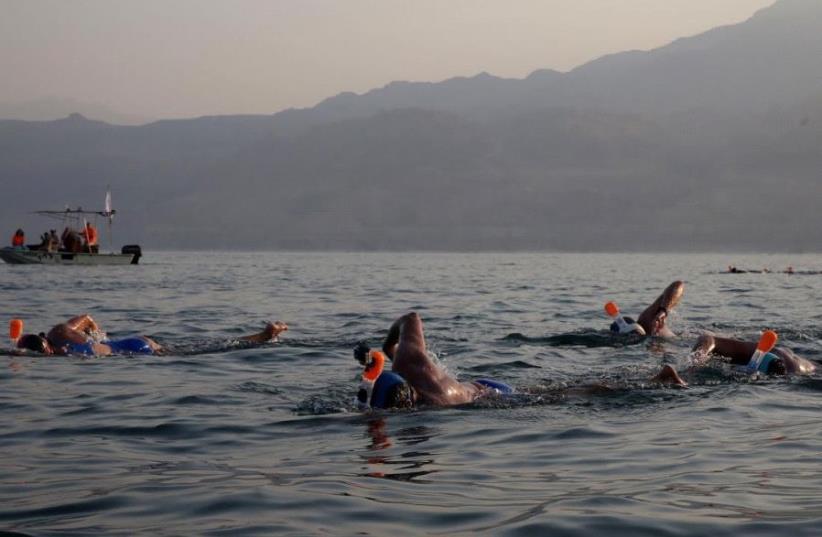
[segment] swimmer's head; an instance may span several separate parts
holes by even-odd
[[[20,337],[17,341],[17,346],[18,348],[30,350],[42,354],[54,354],[54,353],[46,337],[42,334],[26,334]]]
[[[767,368],[765,372],[769,375],[774,375],[783,376],[787,375],[787,369],[784,360],[777,358],[772,360],[768,363]]]
[[[783,360],[779,359],[771,362],[768,367],[767,374],[773,375],[777,375],[782,376],[787,375],[787,369]]]
[[[411,386],[406,382],[404,383],[396,384],[389,389],[386,398],[386,408],[413,408],[416,401],[416,394]]]
[[[610,324],[610,331],[617,334],[621,333],[620,327],[618,323],[615,321]],[[628,325],[637,325],[636,321],[632,318],[628,316],[623,316],[624,321]]]
[[[361,364],[365,366],[368,360],[371,348],[363,342],[359,342],[353,350],[354,358]]]
[[[371,408],[380,408],[384,409],[393,408],[410,408],[415,405],[417,397],[415,391],[405,379],[396,373],[388,371],[384,371],[376,381],[374,387],[370,402]]]
[[[759,366],[758,370],[762,373],[770,375],[778,375],[782,376],[787,375],[787,368],[784,360],[775,354],[768,352],[763,358]]]

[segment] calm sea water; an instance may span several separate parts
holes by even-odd
[[[21,317],[37,332],[78,313],[90,312],[111,335],[147,334],[176,350],[166,357],[13,357],[5,348],[0,376],[0,529],[26,535],[530,535],[817,535],[822,517],[822,378],[753,380],[718,362],[686,374],[690,390],[662,388],[646,381],[665,362],[686,368],[689,348],[702,329],[754,339],[764,327],[779,331],[783,343],[810,359],[822,360],[822,275],[718,274],[729,262],[741,267],[822,271],[822,256],[446,254],[148,253],[141,266],[81,268],[0,266],[0,303],[4,318]],[[423,315],[429,347],[449,370],[462,379],[493,377],[517,386],[520,395],[459,407],[366,415],[355,412],[352,402],[360,372],[350,350],[362,338],[377,346],[393,319],[412,309]],[[670,322],[680,341],[627,344],[610,338],[601,305],[615,299],[626,313],[638,314],[673,279],[686,280],[686,295]],[[284,319],[291,327],[280,343],[249,349],[232,343],[233,337],[260,329],[265,319]],[[575,396],[564,388],[594,382],[607,383],[613,391]]]

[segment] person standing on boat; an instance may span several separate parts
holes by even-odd
[[[12,247],[17,248],[21,248],[21,249],[25,247],[25,235],[23,229],[18,229],[15,233],[12,238]]]
[[[51,229],[48,234],[46,250],[51,253],[58,251],[60,243],[60,239],[57,237],[55,229]]]
[[[70,227],[66,227],[61,236],[62,250],[73,253],[79,253],[83,251],[82,239],[79,233]]]
[[[98,233],[96,229],[92,225],[90,222],[86,222],[85,228],[82,233],[85,243],[85,251],[92,253],[99,253],[98,238]]]

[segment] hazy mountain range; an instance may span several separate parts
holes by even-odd
[[[603,57],[566,73],[541,70],[522,80],[500,79],[487,74],[435,83],[396,82],[362,95],[339,94],[310,109],[291,110],[270,116],[230,116],[156,122],[140,126],[115,126],[77,116],[51,122],[0,121],[0,176],[7,205],[0,215],[0,227],[10,234],[21,224],[32,237],[50,225],[33,219],[26,211],[70,205],[101,206],[106,184],[110,184],[119,214],[115,242],[140,242],[146,248],[418,249],[495,250],[520,249],[603,250],[822,250],[822,214],[816,208],[822,192],[822,3],[817,0],[782,0],[743,23],[715,29],[648,52],[627,52]]]

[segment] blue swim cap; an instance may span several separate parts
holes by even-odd
[[[769,352],[763,357],[759,365],[758,370],[759,372],[767,374],[770,364],[775,360],[781,359],[776,355]]]
[[[370,405],[373,408],[390,408],[399,406],[394,395],[402,386],[407,384],[404,378],[397,374],[389,371],[384,371],[375,382],[371,398]],[[410,404],[401,406],[412,406]],[[410,395],[410,385],[409,390]]]

